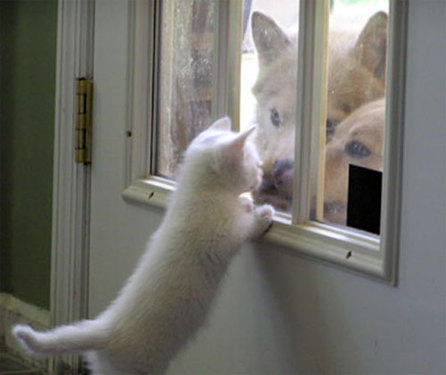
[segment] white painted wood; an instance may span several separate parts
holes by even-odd
[[[388,95],[386,95],[386,121],[384,129],[383,182],[383,189],[381,211],[381,243],[380,248],[384,258],[384,272],[386,279],[393,283],[397,283],[398,259],[400,244],[400,228],[402,181],[402,164],[404,148],[404,116],[405,104],[406,56],[407,38],[401,38],[407,34],[408,2],[392,1],[390,5],[390,14],[394,16],[389,18],[389,34],[388,41],[389,51],[386,64],[387,70],[386,74],[387,80],[386,84]]]
[[[404,153],[402,163],[402,216],[396,229],[401,231],[401,244],[399,280],[396,288],[343,270],[296,256],[296,252],[273,241],[245,245],[231,267],[208,323],[172,364],[168,375],[241,374],[277,375],[298,374],[439,374],[445,372],[444,301],[446,280],[444,244],[445,210],[444,105],[437,99],[443,97],[446,86],[443,63],[445,57],[444,22],[445,4],[439,1],[421,3],[415,0],[410,2],[407,60],[399,65],[407,68],[404,120]],[[162,209],[122,199],[123,186],[127,187],[125,132],[127,128],[128,33],[131,28],[129,1],[97,2],[95,36],[95,77],[96,89],[94,154],[97,161],[92,165],[92,200],[90,282],[90,299],[91,315],[97,314],[113,299],[125,280],[131,273],[149,237],[161,222]],[[372,250],[376,244],[373,237],[354,234]],[[372,264],[359,251],[350,258],[360,264]],[[143,198],[145,189],[136,181],[128,186]],[[308,230],[315,237],[327,228],[309,226]],[[278,216],[276,226],[271,233],[287,223],[287,218]],[[349,233],[332,229],[332,234],[339,241]],[[338,251],[322,242],[318,257],[323,258],[325,249]],[[163,181],[151,180],[147,192]],[[382,262],[372,272],[382,276]]]
[[[128,94],[127,101],[127,132],[127,142],[126,187],[134,179],[148,177],[151,167],[152,144],[152,130],[155,118],[152,114],[154,108],[153,101],[155,80],[154,76],[157,64],[154,54],[154,49],[156,26],[154,22],[156,9],[154,2],[140,1],[130,6],[128,23],[138,25],[129,30],[128,39],[128,46],[127,89]]]
[[[134,201],[142,203],[146,203],[161,208],[165,208],[167,204],[169,194],[176,188],[174,182],[157,176],[150,176],[145,179],[134,180],[122,193],[122,196],[129,201]]]
[[[86,0],[74,0],[72,1],[60,1],[58,5],[58,23],[56,77],[53,190],[52,243],[51,287],[51,325],[58,325],[78,320],[87,316],[87,287],[88,265],[89,227],[90,173],[88,166],[75,164],[74,157],[75,78],[80,77],[91,76],[92,70],[94,3]],[[77,373],[79,366],[79,357],[74,355],[55,359],[52,364],[52,371],[68,366],[73,373]]]
[[[239,129],[239,107],[240,99],[239,95],[240,85],[240,73],[241,63],[240,59],[241,43],[242,2],[235,0],[220,1],[217,8],[216,22],[217,24],[215,35],[215,39],[216,51],[213,63],[215,71],[216,83],[213,87],[212,106],[212,117],[215,119],[225,116],[230,116],[233,120],[233,129]]]
[[[140,22],[148,14],[137,10],[136,6],[147,5],[151,2],[115,1],[97,1],[95,9],[95,35],[94,70],[95,92],[93,107],[94,136],[93,141],[94,161],[91,166],[92,179],[91,192],[91,224],[90,247],[89,298],[90,315],[93,316],[107,304],[122,284],[136,261],[137,256],[143,249],[148,229],[147,211],[123,199],[121,193],[129,185],[129,180],[143,172],[148,158],[133,147],[140,142],[145,145],[144,135],[149,129],[142,129],[149,120],[144,118],[145,103],[131,100],[131,96],[139,92],[146,95],[132,80],[142,73],[133,72],[132,68],[140,61],[135,56],[130,56],[129,51],[137,51],[135,47],[143,31],[136,33],[135,25],[143,26]],[[135,121],[142,121],[141,128],[134,128]],[[131,138],[126,134],[129,129],[133,132]],[[128,162],[133,159],[135,164]],[[151,61],[145,61],[148,66]]]
[[[48,310],[40,308],[34,305],[29,304],[17,298],[10,294],[1,292],[0,295],[0,308],[3,310],[12,312],[18,315],[21,315],[27,319],[32,321],[44,327],[50,327],[50,313]]]
[[[329,3],[325,0],[316,2],[311,0],[304,0],[300,2],[299,19],[299,32],[297,74],[296,118],[294,175],[300,177],[295,179],[293,193],[293,211],[292,218],[293,224],[302,224],[310,220],[310,206],[311,198],[315,191],[314,187],[317,183],[318,166],[320,122],[321,118],[325,117],[326,106],[324,97],[326,82],[326,58],[328,15]]]
[[[292,225],[288,215],[277,213],[274,225],[264,238],[275,245],[280,245],[304,255],[330,262],[358,271],[370,276],[382,279],[386,277],[384,265],[379,249],[380,243],[379,238],[360,231],[354,232],[345,228],[335,228],[327,224],[313,222],[302,225]],[[133,181],[122,193],[124,199],[165,209],[168,200],[168,196],[175,188],[174,182],[155,176],[151,176],[146,179]]]
[[[226,105],[217,117],[228,116],[232,119],[232,128],[236,131],[240,131],[240,95],[242,36],[243,33],[242,28],[243,2],[236,0],[231,0],[224,2],[220,2],[220,16],[224,11],[225,15],[218,21],[220,26],[218,34],[221,43],[218,47],[217,66],[223,65],[224,75],[220,71],[219,83],[216,88],[220,93],[220,97],[225,98]]]

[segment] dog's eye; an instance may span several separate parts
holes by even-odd
[[[337,121],[333,119],[327,118],[326,123],[326,139],[327,141],[331,139],[337,125],[338,125],[338,121]]]
[[[282,121],[278,112],[275,108],[272,108],[270,111],[270,118],[271,122],[275,127],[279,127],[282,123]]]
[[[360,142],[356,141],[352,141],[345,146],[345,152],[350,156],[356,158],[361,158],[369,156],[371,153],[370,149]]]

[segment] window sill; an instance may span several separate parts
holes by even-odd
[[[145,179],[137,179],[131,182],[131,183],[122,193],[123,198],[127,200],[151,205],[162,208],[166,207],[169,194],[175,189],[175,183],[166,179],[155,176],[151,176]]]
[[[274,216],[274,224],[265,236],[264,240],[286,248],[298,254],[338,265],[378,279],[392,282],[385,272],[384,260],[380,248],[380,240],[378,236],[365,234],[316,222],[310,222],[296,225],[292,225],[289,216],[279,212]],[[151,176],[146,179],[135,180],[122,192],[123,198],[129,201],[137,202],[162,208],[166,207],[169,194],[175,189],[175,182],[155,176]]]

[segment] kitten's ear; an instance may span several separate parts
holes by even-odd
[[[209,128],[209,130],[229,131],[231,130],[231,121],[229,117],[223,117],[214,122]]]
[[[235,139],[231,141],[229,147],[233,150],[243,150],[243,147],[248,137],[256,130],[256,126],[252,126],[252,127],[239,134]]]

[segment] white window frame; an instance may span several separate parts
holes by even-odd
[[[58,2],[55,113],[54,136],[52,222],[50,325],[55,326],[86,318],[88,314],[88,285],[90,190],[91,171],[89,165],[75,164],[73,151],[75,147],[74,125],[76,94],[76,77],[92,77],[93,69],[94,13],[95,2],[80,0]],[[50,358],[48,373],[78,373],[82,362],[78,354],[72,354]]]
[[[313,188],[311,184],[319,167],[317,145],[323,137],[319,138],[320,122],[325,116],[325,95],[323,91],[325,75],[326,31],[328,26],[329,0],[300,0],[297,109],[298,116],[296,133],[295,176],[301,176],[295,182],[294,196],[295,208],[291,220],[289,215],[277,213],[272,227],[265,237],[265,240],[296,253],[341,266],[392,284],[396,284],[398,252],[400,241],[401,181],[403,146],[403,128],[407,8],[407,2],[390,0],[386,94],[386,116],[380,237],[346,228],[341,228],[310,220],[309,195]],[[154,129],[156,88],[157,60],[155,42],[160,39],[157,33],[156,16],[159,11],[158,1],[145,0],[140,2],[131,2],[128,65],[129,98],[128,102],[127,175],[122,195],[125,199],[165,208],[168,194],[175,189],[175,182],[146,172],[153,173]],[[238,128],[238,116],[240,64],[236,54],[241,50],[240,46],[241,14],[240,2],[236,0],[220,2],[218,13],[218,73],[217,109],[213,115],[217,117],[228,113],[236,122],[234,127]]]

